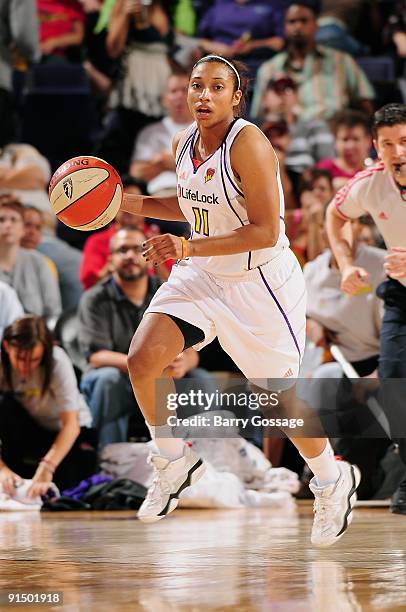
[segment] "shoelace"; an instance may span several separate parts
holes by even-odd
[[[327,524],[328,520],[332,518],[332,509],[334,509],[334,515],[339,504],[339,502],[335,502],[330,500],[320,499],[314,501],[313,508],[317,522],[317,523],[323,526]]]
[[[165,494],[170,494],[170,486],[168,482],[163,473],[163,470],[159,470],[155,465],[154,467],[154,474],[152,482],[148,491],[147,496],[148,500],[153,500],[156,490]],[[152,460],[148,462],[153,464]]]

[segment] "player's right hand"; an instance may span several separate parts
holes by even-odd
[[[169,259],[181,259],[182,255],[182,240],[180,237],[173,235],[167,233],[152,237],[143,243],[144,251],[142,254],[146,261],[155,266],[163,263]]]
[[[347,266],[342,272],[341,286],[341,290],[345,293],[352,295],[356,295],[364,290],[368,289],[369,285],[368,281],[369,279],[369,274],[364,268],[355,266]]]

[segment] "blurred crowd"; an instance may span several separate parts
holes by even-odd
[[[339,344],[346,359],[357,367],[362,377],[376,370],[381,308],[373,293],[383,274],[383,242],[369,217],[353,221],[354,251],[364,267],[371,272],[371,290],[356,302],[360,320],[345,300],[331,302],[333,293],[340,295],[339,272],[328,246],[324,222],[327,203],[356,173],[376,163],[370,124],[373,110],[389,102],[406,102],[406,2],[402,0],[301,0],[55,0],[0,0],[0,333],[3,338],[0,375],[3,415],[14,401],[13,419],[0,418],[13,440],[13,453],[22,448],[44,454],[56,435],[57,451],[37,467],[37,479],[43,480],[55,466],[87,448],[103,448],[106,444],[148,437],[129,384],[125,357],[134,331],[157,288],[169,277],[172,261],[151,271],[140,257],[144,238],[167,232],[188,237],[189,225],[119,214],[110,226],[96,232],[78,232],[58,223],[50,208],[46,191],[52,172],[65,160],[79,154],[94,154],[113,164],[122,175],[125,191],[155,195],[176,195],[176,173],[170,145],[174,135],[192,122],[186,100],[189,70],[198,59],[210,52],[245,62],[250,74],[249,101],[245,116],[261,128],[278,153],[286,206],[285,223],[291,246],[304,269],[309,291],[308,339],[317,372],[334,362],[328,346]],[[215,342],[200,353],[188,348],[170,367],[175,379],[197,379],[201,386],[211,387],[210,371],[238,372],[236,367]],[[33,446],[33,432],[42,431],[42,448]],[[70,485],[72,464],[68,461],[62,480]],[[52,345],[51,330],[59,346]]]

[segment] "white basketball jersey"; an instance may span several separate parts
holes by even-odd
[[[198,137],[198,130],[195,122],[182,134],[176,153],[177,192],[180,207],[185,217],[192,227],[192,239],[223,235],[249,223],[243,192],[232,171],[230,159],[230,149],[236,136],[245,126],[254,124],[239,118],[232,123],[219,148],[195,169],[193,161],[194,147]],[[278,168],[277,173],[278,195],[280,206],[280,231],[277,244],[269,248],[231,255],[190,258],[189,262],[202,268],[212,274],[223,277],[242,277],[246,271],[264,264],[275,258],[285,248],[290,244],[285,234],[284,215],[284,201],[282,187]]]

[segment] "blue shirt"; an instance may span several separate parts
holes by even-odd
[[[284,15],[287,3],[282,0],[247,0],[243,5],[235,0],[215,0],[214,5],[207,10],[198,24],[198,36],[230,45],[244,34],[249,32],[251,40],[259,40],[277,36],[284,37]]]

